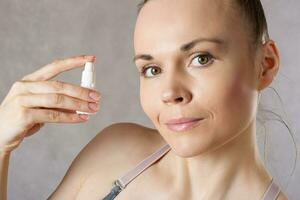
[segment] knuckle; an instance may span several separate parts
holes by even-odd
[[[15,89],[17,89],[21,87],[23,83],[22,81],[17,81],[13,83],[12,87]]]
[[[87,57],[87,56],[83,54],[81,55],[75,56],[72,58],[77,59],[83,59]]]
[[[71,121],[77,121],[78,119],[78,115],[74,114],[71,114],[67,115],[68,120]]]
[[[70,61],[71,62],[75,60],[82,60],[87,58],[89,56],[85,55],[78,55],[71,57],[71,58],[66,60],[66,61]]]
[[[19,114],[20,118],[26,118],[27,113],[26,110],[27,109],[21,108]]]
[[[58,64],[61,62],[61,59],[54,59],[51,64],[57,65]]]
[[[83,105],[81,102],[82,101],[75,100],[74,103],[75,108],[78,109],[83,109],[84,106]]]
[[[64,84],[62,82],[55,80],[53,80],[52,82],[53,88],[54,86],[55,91],[62,91],[64,88]]]
[[[18,119],[19,120],[25,122],[25,123],[29,121],[30,119],[30,117],[28,113],[29,111],[25,108],[21,108],[19,112]]]
[[[61,105],[64,101],[64,100],[63,96],[59,94],[55,94],[54,97],[54,104],[57,105]]]
[[[60,116],[61,115],[59,111],[58,111],[52,110],[54,111],[49,111],[48,114],[49,119],[52,121],[58,121]]]
[[[24,108],[23,110],[23,114],[25,123],[29,124],[33,122],[34,116],[33,117],[34,112],[33,112],[29,109]]]
[[[88,96],[87,92],[88,94],[87,89],[85,89],[81,87],[81,88],[78,89],[78,93],[79,97],[83,97]]]

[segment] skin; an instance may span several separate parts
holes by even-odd
[[[271,40],[259,45],[257,49],[253,49],[249,41],[249,29],[243,19],[239,18],[239,12],[234,5],[225,1],[193,0],[153,0],[146,4],[139,14],[136,24],[134,35],[134,46],[136,57],[135,63],[140,72],[144,66],[152,68],[147,69],[145,76],[140,76],[140,99],[143,110],[155,126],[158,132],[171,147],[171,151],[166,156],[166,161],[157,164],[157,168],[164,172],[164,176],[169,177],[168,187],[174,188],[178,196],[183,196],[187,199],[237,199],[243,199],[251,193],[251,199],[260,199],[271,181],[271,177],[261,161],[256,143],[256,116],[260,93],[264,89],[271,84],[279,69],[279,59],[278,50],[275,42]],[[177,133],[169,130],[164,123],[171,119],[182,117],[201,117],[205,118],[201,125],[183,133]],[[198,38],[219,38],[224,44],[205,41],[198,43],[188,51],[184,52],[180,50],[181,46]],[[210,53],[213,59],[201,59],[209,62],[201,62],[196,55]]]

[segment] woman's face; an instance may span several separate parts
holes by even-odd
[[[255,54],[251,54],[248,36],[249,31],[245,25],[232,1],[188,0],[152,0],[144,6],[138,17],[134,35],[134,45],[136,57],[136,65],[141,73],[143,67],[149,67],[140,78],[140,99],[143,110],[153,123],[161,135],[179,155],[188,157],[202,153],[220,146],[242,132],[255,120],[258,92],[256,88],[258,72],[255,62]],[[165,124],[168,120],[181,117],[205,118],[200,125],[186,132],[176,132],[169,130]],[[193,44],[188,44],[193,41],[199,41]]]

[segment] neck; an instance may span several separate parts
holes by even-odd
[[[172,170],[171,181],[173,189],[180,194],[184,194],[185,198],[190,195],[188,199],[242,199],[251,194],[252,199],[260,199],[271,180],[271,178],[260,159],[258,150],[256,144],[255,120],[246,130],[227,143],[213,150],[197,156],[186,158],[178,156],[171,150],[169,155],[172,165],[168,170]]]

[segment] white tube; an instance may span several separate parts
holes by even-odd
[[[81,87],[92,88],[90,89],[95,88],[96,76],[95,69],[93,63],[94,62],[86,62],[84,69],[82,73],[81,82]],[[97,114],[95,113],[89,113],[78,111],[75,112],[78,114],[86,114],[90,115],[93,114]]]

